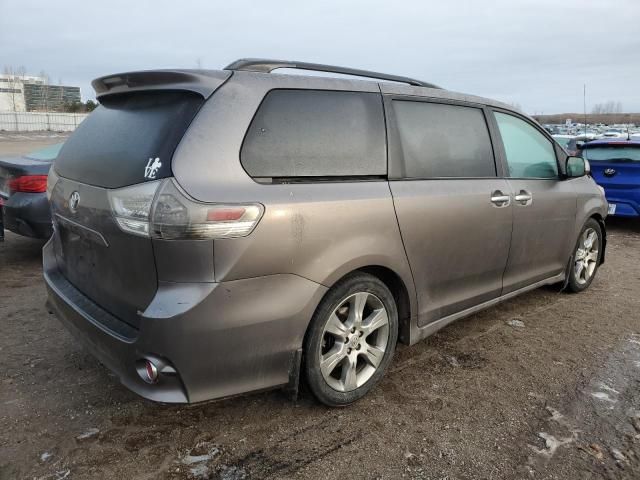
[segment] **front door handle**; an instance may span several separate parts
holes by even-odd
[[[509,205],[510,203],[510,196],[505,194],[499,190],[496,190],[491,194],[490,201],[495,205],[498,207],[505,207]]]
[[[526,191],[527,190],[520,190],[520,191],[514,198],[517,203],[524,206],[529,205],[532,203],[533,197],[531,193]]]

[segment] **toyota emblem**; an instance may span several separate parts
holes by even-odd
[[[76,213],[80,201],[80,197],[79,192],[75,191],[70,195],[69,200],[69,208],[72,213]]]

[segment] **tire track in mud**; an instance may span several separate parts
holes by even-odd
[[[217,468],[219,478],[227,480],[244,478],[251,479],[259,479],[280,478],[287,475],[291,475],[308,465],[321,460],[342,448],[346,447],[361,440],[366,433],[360,428],[353,429],[347,424],[341,425],[338,418],[332,416],[325,421],[307,426],[290,435],[258,449],[249,452],[239,457],[229,459]],[[229,472],[236,472],[230,476]]]

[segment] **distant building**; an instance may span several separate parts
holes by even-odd
[[[0,74],[0,112],[13,111],[21,112],[28,111],[63,111],[65,104],[81,102],[80,87],[53,85],[48,85],[43,77],[29,76],[19,76]]]
[[[81,101],[80,91],[79,87],[62,86],[31,83],[24,83],[24,98],[26,111],[63,111],[65,104],[73,104]]]

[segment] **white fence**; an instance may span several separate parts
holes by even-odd
[[[29,132],[44,131],[65,132],[72,131],[86,118],[88,114],[82,113],[32,112],[0,112],[0,131],[19,132]]]

